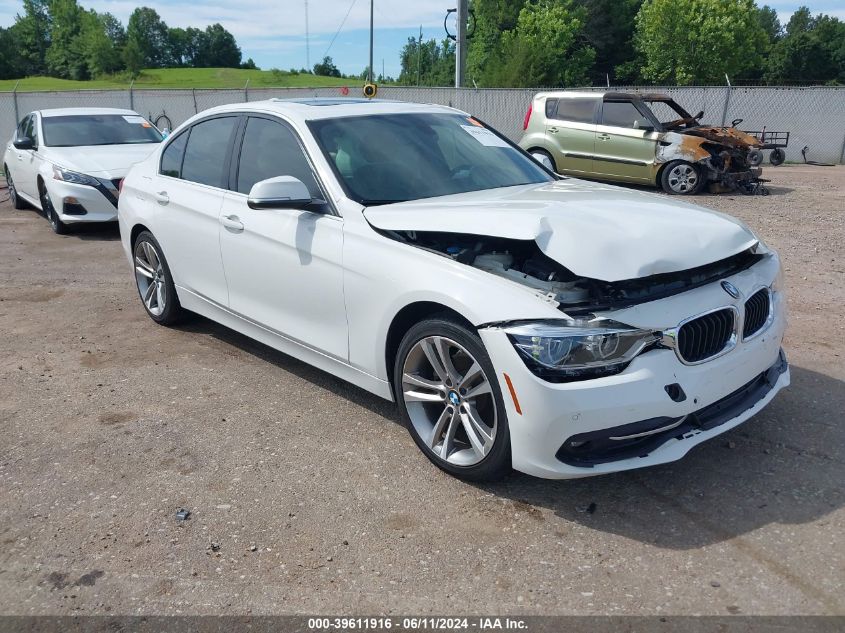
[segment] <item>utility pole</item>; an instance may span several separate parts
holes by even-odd
[[[368,83],[373,83],[373,29],[374,19],[373,21],[374,13],[374,0],[370,0],[370,29],[369,52],[368,81]]]
[[[308,4],[308,0],[304,0],[305,12],[305,28],[306,50],[306,70],[311,70],[310,59],[310,40],[309,27]]]
[[[457,0],[457,11],[456,54],[455,88],[464,86],[467,46],[468,0]]]
[[[422,42],[422,24],[420,27],[420,31],[418,47],[418,77],[417,86],[421,86],[421,64]]]

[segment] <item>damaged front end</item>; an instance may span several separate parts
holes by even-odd
[[[522,285],[570,316],[579,316],[620,309],[678,294],[732,275],[749,268],[764,257],[756,245],[723,259],[687,270],[655,274],[640,278],[615,281],[606,281],[577,275],[541,251],[535,241],[486,236],[437,232],[403,231],[384,231],[387,236],[410,245],[431,251],[461,263]]]
[[[658,145],[657,154],[657,162],[662,165],[675,160],[682,160],[698,165],[702,170],[711,193],[729,192],[739,190],[746,193],[755,193],[761,180],[762,171],[760,167],[752,165],[751,157],[753,152],[758,152],[760,144],[756,138],[734,128],[699,126],[676,132],[667,132]]]

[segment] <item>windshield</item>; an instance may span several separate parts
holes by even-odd
[[[140,115],[79,115],[42,117],[44,144],[48,146],[63,147],[128,144],[159,143],[163,137],[157,129]]]
[[[310,121],[309,125],[317,141],[350,198],[367,206],[420,199],[494,188],[553,181],[554,177],[521,152],[518,148],[472,118],[456,114],[421,113],[361,116]]]
[[[652,101],[644,100],[656,118],[664,128],[669,129],[685,125],[690,126],[690,124],[694,126],[696,122],[690,122],[691,115],[673,101]]]

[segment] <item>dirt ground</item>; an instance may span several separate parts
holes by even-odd
[[[265,614],[298,613],[371,614],[845,614],[845,320],[845,168],[786,166],[765,171],[772,180],[770,197],[700,196],[696,202],[739,216],[784,256],[791,320],[786,343],[794,383],[761,414],[671,465],[592,479],[552,482],[516,474],[497,486],[465,484],[436,470],[418,451],[390,404],[201,318],[176,329],[159,328],[143,312],[114,227],[87,228],[60,238],[35,210],[0,209],[0,614]],[[192,511],[186,522],[175,519],[180,507]]]

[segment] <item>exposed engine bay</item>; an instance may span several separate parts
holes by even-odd
[[[450,258],[458,262],[510,280],[535,290],[549,301],[557,302],[559,308],[573,315],[603,310],[618,309],[674,295],[747,269],[765,257],[753,247],[730,257],[693,269],[616,282],[610,282],[578,276],[542,252],[534,241],[441,232],[397,231],[384,231],[386,236]]]

